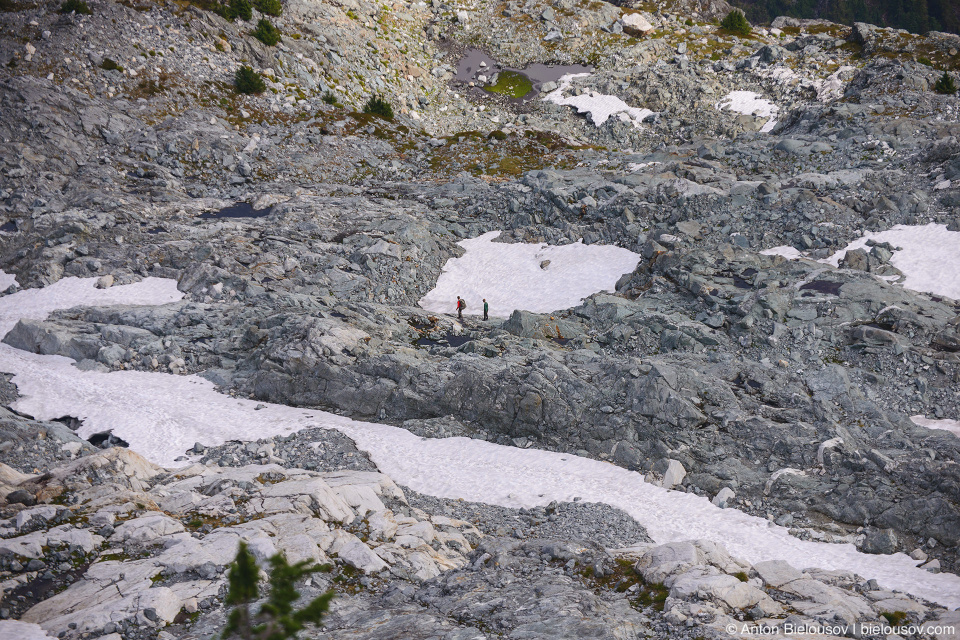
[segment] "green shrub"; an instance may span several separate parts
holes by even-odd
[[[245,542],[241,542],[235,561],[231,566],[228,578],[229,588],[225,604],[234,605],[223,633],[223,639],[236,635],[248,640],[281,640],[294,637],[309,623],[319,624],[328,609],[334,593],[329,591],[315,599],[298,611],[293,611],[293,605],[300,596],[294,585],[298,579],[317,571],[329,571],[329,565],[317,565],[305,560],[290,566],[282,554],[274,555],[269,561],[271,566],[269,579],[270,589],[267,600],[255,616],[251,615],[250,606],[259,596],[259,573],[253,556],[249,551]]]
[[[248,21],[252,19],[252,7],[249,0],[230,0],[229,5],[223,10],[222,15],[229,20],[233,20],[239,18],[245,21]]]
[[[932,61],[928,58],[921,56],[917,58],[917,62],[926,66],[933,67],[934,65]]]
[[[268,19],[260,19],[255,30],[253,32],[253,36],[259,40],[264,44],[268,46],[275,46],[280,40],[280,32]]]
[[[750,34],[752,29],[750,24],[747,20],[745,14],[739,9],[732,9],[721,22],[721,26],[724,30],[737,35],[746,36]]]
[[[742,582],[747,582],[749,581],[749,577],[747,573],[743,571],[740,571],[733,574],[736,578]]]
[[[277,17],[281,15],[282,11],[282,6],[280,0],[254,0],[254,6],[263,14]]]
[[[322,96],[323,102],[329,105],[337,105],[338,101],[336,94],[329,90],[327,90]]]
[[[60,13],[63,14],[67,14],[72,13],[90,15],[93,13],[84,0],[66,0],[61,4]]]
[[[950,95],[957,94],[958,88],[952,77],[945,70],[943,74],[934,85],[934,91],[939,94]]]
[[[100,65],[102,69],[110,71],[111,70],[115,70],[123,73],[123,67],[113,60],[105,57]]]
[[[394,116],[392,106],[378,94],[370,97],[363,107],[362,112],[376,115],[388,120],[392,120]]]
[[[904,622],[908,620],[908,616],[906,612],[902,611],[896,611],[892,612],[882,612],[881,616],[887,620],[891,627],[896,627],[901,626]]]
[[[237,71],[235,75],[235,84],[237,92],[243,94],[258,94],[263,92],[267,88],[261,75],[248,66],[241,66]]]

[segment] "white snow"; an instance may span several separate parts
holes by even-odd
[[[783,245],[761,251],[760,255],[779,255],[791,259],[800,259],[805,257],[800,251],[793,247],[788,245]]]
[[[561,246],[521,243],[511,244],[492,242],[501,232],[495,231],[457,243],[467,251],[463,257],[450,259],[444,266],[435,288],[419,301],[421,308],[440,313],[455,313],[457,295],[467,301],[467,314],[482,314],[483,298],[487,299],[492,317],[509,317],[515,309],[544,313],[577,306],[582,299],[600,291],[613,291],[617,281],[622,275],[633,271],[640,259],[639,255],[623,248],[607,245],[586,245],[581,242]],[[539,265],[546,260],[551,261],[544,269]]]
[[[564,97],[563,92],[569,88],[573,79],[591,75],[586,73],[565,75],[558,80],[558,88],[547,94],[541,99],[560,105],[565,105],[575,107],[579,113],[588,113],[592,122],[598,127],[605,123],[611,116],[616,116],[623,121],[631,123],[634,127],[639,128],[644,118],[653,114],[652,110],[631,107],[617,97],[603,94],[593,91],[589,91],[579,95]]]
[[[890,263],[906,276],[903,285],[907,289],[931,293],[960,301],[960,232],[947,231],[946,225],[932,223],[921,226],[898,225],[886,231],[867,233],[823,261],[836,267],[847,251],[859,248],[867,248],[866,241],[886,242],[903,250],[894,251]]]
[[[8,274],[4,272],[0,271],[0,291],[4,291],[12,285],[17,284],[16,277],[12,274]]]
[[[719,110],[728,109],[735,112],[760,118],[769,118],[768,122],[759,130],[762,132],[770,132],[777,123],[778,107],[770,101],[759,97],[757,93],[750,91],[732,91],[714,106]]]
[[[53,637],[47,634],[38,624],[30,623],[26,623],[16,620],[2,620],[0,623],[0,640],[49,640]]]
[[[518,449],[465,438],[425,439],[395,427],[354,421],[325,412],[268,404],[259,411],[255,401],[236,399],[216,392],[213,384],[195,376],[123,371],[107,373],[80,372],[66,358],[23,353],[0,343],[0,371],[11,372],[22,395],[15,408],[43,420],[71,414],[84,420],[81,437],[109,428],[130,443],[132,449],[158,463],[168,465],[196,441],[212,446],[228,439],[252,439],[287,433],[307,427],[335,428],[354,440],[384,472],[401,484],[426,494],[512,506],[534,506],[577,497],[584,501],[603,502],[623,509],[644,525],[657,542],[704,538],[720,542],[733,554],[752,562],[781,558],[795,566],[850,570],[885,585],[952,607],[960,606],[960,577],[949,573],[931,574],[916,567],[917,563],[904,555],[881,556],[861,554],[850,544],[830,544],[798,540],[782,528],[734,509],[719,509],[702,497],[663,489],[644,482],[641,475],[605,462],[533,449]],[[69,279],[42,290],[26,291],[0,298],[0,331],[5,332],[22,316],[41,318],[55,308],[87,303],[157,304],[178,299],[173,281],[154,281],[102,290],[93,289],[93,281]]]
[[[843,96],[844,88],[844,83],[843,76],[847,76],[852,72],[856,70],[853,66],[843,65],[833,73],[821,81],[816,81],[814,85],[817,91],[817,100],[823,103],[831,102],[837,100]]]
[[[942,419],[931,419],[921,415],[916,415],[909,418],[916,424],[931,429],[944,430],[952,433],[960,438],[960,421],[956,420]]]

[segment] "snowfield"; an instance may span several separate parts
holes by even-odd
[[[911,421],[920,426],[926,427],[930,429],[944,430],[954,434],[960,438],[960,421],[956,420],[942,419],[930,419],[920,415],[910,416]]]
[[[577,306],[583,298],[602,291],[613,291],[617,281],[621,276],[634,270],[640,259],[640,255],[615,246],[574,244],[559,246],[519,243],[510,244],[493,242],[501,233],[496,231],[457,243],[467,251],[463,257],[450,259],[444,266],[435,288],[420,300],[419,305],[427,310],[439,313],[455,314],[457,295],[467,301],[467,314],[481,315],[484,297],[488,300],[491,316],[508,318],[515,309],[545,313]],[[550,263],[541,268],[545,260]]]
[[[2,620],[0,623],[0,640],[46,640],[51,637],[39,625],[32,623],[26,623],[15,620]]]
[[[798,259],[805,258],[804,254],[792,246],[786,245],[782,245],[758,252],[762,255],[779,255],[789,259]]]
[[[580,500],[606,503],[625,510],[647,528],[656,543],[699,538],[720,542],[733,554],[754,563],[779,558],[796,566],[851,570],[866,578],[876,578],[884,587],[902,590],[950,607],[960,606],[960,577],[949,573],[933,574],[917,568],[917,562],[902,554],[883,556],[860,554],[853,545],[802,541],[789,535],[786,529],[733,509],[719,509],[703,497],[667,490],[645,483],[641,475],[605,462],[534,449],[518,449],[465,438],[425,439],[393,426],[355,421],[328,413],[233,398],[216,392],[213,384],[196,376],[124,371],[107,373],[80,372],[67,357],[31,355],[0,344],[0,371],[11,372],[22,396],[15,405],[18,410],[44,420],[70,415],[82,418],[81,437],[110,428],[130,443],[131,448],[154,462],[169,465],[196,441],[213,446],[230,439],[258,439],[311,427],[335,428],[356,441],[382,470],[398,483],[427,494],[518,507],[544,505],[554,500]],[[0,332],[5,334],[20,317],[42,318],[55,309],[85,304],[162,304],[180,298],[173,280],[148,279],[138,284],[95,290],[92,281],[68,278],[41,290],[24,291],[0,298]]]
[[[17,284],[15,276],[12,274],[8,274],[0,271],[0,292],[7,290],[11,286]]]
[[[760,118],[769,118],[768,122],[763,125],[759,132],[765,133],[771,131],[777,123],[778,107],[769,100],[761,98],[757,93],[750,91],[733,91],[727,95],[714,106],[718,110],[727,110],[746,115],[750,115]]]
[[[847,251],[862,248],[869,251],[868,240],[878,243],[887,242],[895,248],[890,263],[904,274],[905,278],[901,285],[908,289],[943,296],[960,301],[960,232],[947,231],[946,225],[931,223],[919,226],[897,225],[888,230],[880,232],[868,232],[828,258],[818,261],[838,268]],[[808,258],[803,253],[791,246],[778,246],[759,252],[764,255],[780,255],[790,259]]]
[[[867,233],[823,261],[836,267],[847,251],[862,248],[868,251],[867,241],[872,240],[877,243],[888,242],[895,248],[902,248],[894,251],[890,263],[906,275],[903,286],[908,289],[945,296],[960,301],[960,232],[947,231],[946,225],[931,223],[920,226],[897,225],[887,231]]]
[[[565,75],[559,79],[557,89],[544,95],[542,99],[560,105],[572,106],[577,109],[578,113],[587,113],[591,121],[598,127],[605,123],[610,117],[616,116],[622,121],[631,123],[635,128],[639,128],[646,117],[655,114],[652,110],[631,107],[618,97],[591,91],[578,95],[566,97],[563,94],[570,86],[574,78],[587,77],[591,74],[584,73]]]

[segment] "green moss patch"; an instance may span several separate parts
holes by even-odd
[[[532,89],[532,83],[528,77],[520,73],[511,71],[504,71],[499,74],[495,84],[484,87],[485,91],[514,98],[522,98],[528,94]]]

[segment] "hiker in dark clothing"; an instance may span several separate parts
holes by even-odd
[[[466,306],[465,302],[459,295],[457,298],[457,309],[458,317],[461,322],[463,318],[462,314],[463,310]]]
[[[489,306],[486,300],[487,299],[483,299],[483,320],[488,320],[488,314]]]

